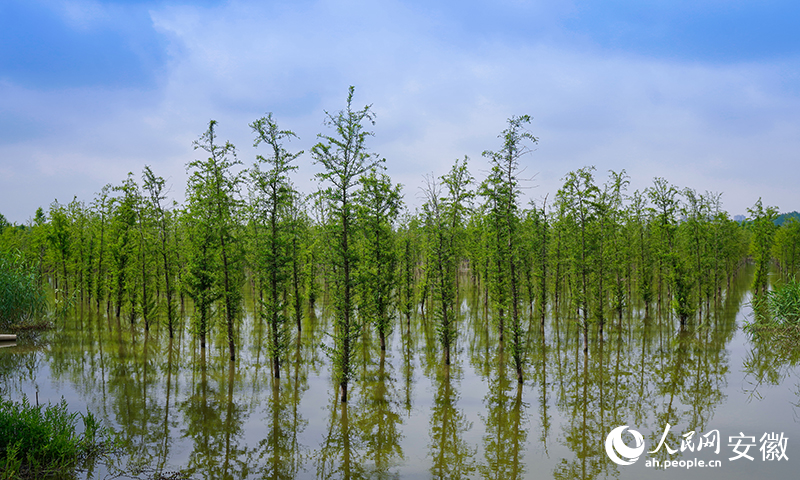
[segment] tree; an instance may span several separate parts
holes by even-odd
[[[650,305],[653,301],[652,280],[651,229],[650,222],[646,207],[646,198],[637,189],[631,198],[631,202],[628,207],[628,223],[631,227],[636,252],[635,261],[637,280],[637,292],[645,306],[645,317],[649,317]]]
[[[679,207],[679,202],[677,198],[678,190],[675,186],[671,185],[663,178],[658,177],[654,179],[654,185],[645,191],[653,205],[651,212],[655,220],[654,225],[655,233],[658,237],[658,241],[655,245],[655,254],[658,261],[657,269],[658,279],[657,295],[659,310],[662,303],[662,297],[664,289],[668,284],[670,278],[675,279],[674,271],[677,266],[677,258],[673,254],[675,230],[676,226],[675,213]],[[681,283],[682,278],[676,278]]]
[[[112,260],[111,273],[114,279],[113,288],[115,308],[115,317],[119,320],[123,303],[130,301],[130,294],[131,286],[129,282],[131,263],[131,259],[135,253],[135,246],[131,237],[134,228],[136,224],[136,211],[138,199],[138,187],[129,172],[127,179],[120,185],[112,189],[121,194],[112,200],[111,236],[109,251]],[[131,322],[133,322],[133,312],[131,311]]]
[[[464,219],[468,210],[468,204],[475,194],[468,188],[474,181],[467,168],[468,157],[461,162],[456,161],[450,172],[440,178],[447,189],[446,195],[440,184],[430,177],[424,191],[427,200],[423,207],[429,258],[427,263],[430,267],[426,273],[429,277],[432,299],[431,305],[436,319],[437,335],[444,351],[444,364],[451,365],[451,349],[457,337],[457,282],[458,268],[463,250]]]
[[[750,253],[756,264],[756,272],[753,283],[753,289],[757,295],[766,291],[768,281],[767,277],[776,227],[774,221],[778,213],[776,207],[764,207],[760,197],[752,208],[747,209],[751,217],[751,227],[753,234],[750,247]]]
[[[782,274],[788,278],[797,274],[800,263],[800,222],[794,217],[790,217],[789,220],[785,221],[776,232],[773,250],[773,256],[777,258],[779,267]]]
[[[233,172],[234,167],[242,163],[236,159],[234,146],[229,142],[219,146],[215,133],[216,121],[210,120],[208,129],[193,144],[194,148],[203,150],[210,156],[203,160],[194,160],[186,166],[190,173],[187,195],[192,248],[190,252],[190,291],[200,312],[199,321],[194,323],[201,340],[201,348],[205,348],[205,337],[209,327],[209,316],[211,304],[218,298],[222,298],[224,304],[230,360],[235,361],[234,326],[239,317],[241,304],[241,254],[237,237],[239,202],[236,198],[242,174]]]
[[[366,150],[366,139],[373,134],[364,127],[367,122],[374,124],[374,117],[370,104],[359,110],[354,110],[352,104],[354,89],[351,85],[348,95],[346,108],[334,114],[326,112],[325,124],[336,132],[332,135],[318,135],[320,142],[313,147],[311,152],[315,163],[322,165],[325,170],[316,176],[324,186],[318,193],[329,209],[332,219],[329,229],[333,269],[333,285],[332,300],[335,321],[334,345],[328,352],[331,357],[335,378],[341,388],[341,402],[347,402],[347,387],[353,375],[352,368],[354,343],[362,327],[355,314],[355,271],[357,260],[353,240],[356,216],[354,198],[360,176],[372,169],[380,166],[383,161]]]
[[[599,322],[599,330],[602,337],[605,320],[604,312],[607,301],[606,285],[611,282],[614,307],[620,317],[625,301],[623,274],[621,265],[624,257],[624,249],[618,239],[623,211],[622,206],[625,191],[629,182],[629,178],[623,169],[620,173],[609,171],[609,179],[598,193],[593,208],[597,220],[596,225],[596,239],[597,251],[595,263],[597,293],[596,298],[596,317]]]
[[[361,239],[364,264],[360,274],[363,293],[363,309],[365,316],[370,318],[379,335],[382,353],[386,351],[386,336],[391,328],[391,309],[394,304],[394,295],[397,264],[397,253],[395,249],[395,234],[392,228],[397,219],[402,205],[401,184],[393,185],[389,176],[374,169],[361,177],[360,182],[361,187],[358,196]]]
[[[172,217],[162,202],[166,199],[165,182],[163,178],[155,176],[150,167],[145,165],[142,179],[144,188],[148,196],[147,201],[155,218],[158,241],[157,254],[161,257],[165,286],[167,314],[167,321],[170,339],[174,337],[174,325],[176,317],[175,294],[175,261],[170,239],[173,234]]]
[[[693,189],[687,188],[682,192],[685,199],[681,212],[685,221],[681,223],[679,230],[683,231],[685,239],[686,260],[695,268],[687,269],[687,280],[696,284],[696,299],[699,309],[699,314],[702,318],[702,302],[704,286],[709,277],[713,278],[713,275],[707,252],[710,241],[710,226],[711,206],[708,197],[697,193]]]
[[[72,248],[72,239],[70,233],[69,217],[63,205],[56,200],[50,206],[50,221],[47,238],[49,243],[56,255],[56,262],[60,264],[61,281],[59,290],[58,274],[55,283],[56,289],[62,292],[61,296],[56,300],[65,300],[69,294],[68,271],[68,264]]]
[[[508,126],[499,137],[503,139],[503,146],[498,152],[484,151],[483,156],[489,158],[492,166],[491,174],[482,185],[480,191],[489,203],[489,219],[492,232],[492,249],[495,268],[493,281],[498,313],[498,327],[501,343],[504,338],[506,308],[510,311],[511,356],[514,361],[518,383],[523,383],[524,331],[520,311],[520,271],[519,260],[521,246],[519,209],[518,200],[521,192],[519,185],[520,158],[530,152],[530,148],[525,145],[526,140],[535,144],[537,140],[523,125],[530,123],[530,116],[524,115],[508,119]]]
[[[251,173],[255,193],[253,207],[257,230],[259,237],[265,237],[256,243],[263,246],[255,255],[262,282],[268,285],[267,301],[261,301],[265,311],[264,315],[270,328],[269,350],[272,358],[274,377],[280,379],[280,366],[289,344],[289,338],[283,293],[290,274],[288,268],[292,256],[290,251],[291,237],[291,225],[290,210],[294,193],[288,174],[297,167],[290,164],[304,152],[290,153],[283,147],[282,142],[296,136],[291,130],[280,130],[271,113],[253,122],[250,126],[256,135],[254,146],[259,146],[262,142],[272,149],[271,156],[267,158],[259,155]],[[261,165],[270,166],[266,171],[261,169]]]
[[[584,352],[588,351],[589,299],[589,288],[592,272],[591,265],[595,252],[591,231],[592,225],[596,220],[592,207],[599,193],[599,189],[594,183],[593,175],[594,167],[586,167],[567,174],[564,186],[558,191],[557,200],[563,209],[568,223],[574,225],[578,230],[573,251],[572,264],[574,272],[577,278],[577,284],[575,290],[578,309],[581,314],[584,342]]]
[[[95,212],[95,216],[99,215],[99,237],[100,235],[97,256],[96,280],[94,283],[95,289],[96,307],[99,314],[101,300],[106,297],[107,283],[107,275],[105,275],[105,269],[104,260],[107,254],[106,245],[106,229],[111,212],[112,202],[108,195],[112,187],[109,183],[101,189],[92,205],[92,207]]]

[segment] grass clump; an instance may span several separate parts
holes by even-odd
[[[773,334],[778,333],[782,336],[792,338],[795,345],[800,337],[800,281],[792,279],[777,288],[755,297],[751,303],[754,313],[755,321],[745,325],[744,329],[752,333],[768,333]]]
[[[80,415],[83,421],[83,434],[75,433],[79,413],[69,413],[64,399],[58,404],[31,405],[24,396],[21,402],[0,399],[0,479],[73,478],[79,462],[99,453],[108,442],[106,433],[92,414]]]
[[[27,264],[19,252],[0,249],[0,329],[14,325],[29,323],[41,317],[45,311],[47,303],[44,293],[37,283],[36,270]]]

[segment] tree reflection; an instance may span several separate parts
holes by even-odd
[[[602,406],[604,383],[602,364],[603,354],[602,350],[603,342],[594,342],[593,354],[597,353],[600,361],[596,368],[590,368],[589,350],[580,348],[581,344],[576,337],[572,344],[574,351],[574,359],[572,365],[566,361],[562,386],[569,390],[559,396],[559,405],[569,416],[563,427],[565,431],[565,443],[573,455],[572,460],[562,459],[554,472],[554,479],[578,479],[585,480],[597,478],[603,471],[607,458],[602,449],[602,443],[597,440],[605,437]]]
[[[515,393],[511,396],[511,380],[507,374],[507,360],[501,345],[496,360],[497,375],[490,382],[489,391],[484,401],[487,411],[484,441],[485,463],[478,467],[483,478],[516,480],[524,477],[525,469],[522,461],[527,439],[527,417],[522,398],[523,384],[514,381]]]
[[[361,451],[362,447],[360,437],[349,416],[349,402],[339,402],[334,388],[334,393],[330,407],[330,420],[325,438],[317,456],[317,478],[322,479],[340,478],[344,480],[352,480],[366,478],[365,471],[363,467]]]
[[[431,469],[431,474],[434,479],[455,479],[468,478],[476,469],[473,458],[476,452],[463,438],[464,434],[471,429],[472,423],[467,420],[467,416],[464,410],[456,407],[460,396],[458,390],[452,386],[451,372],[458,378],[458,367],[454,365],[444,365],[436,378],[436,393],[431,413],[429,455],[433,461]]]
[[[187,474],[200,474],[204,478],[218,478],[227,479],[237,477],[246,478],[252,468],[249,463],[252,453],[246,448],[239,445],[245,415],[244,409],[233,400],[234,386],[238,380],[234,362],[227,362],[227,369],[222,365],[209,364],[206,358],[206,349],[200,349],[200,356],[195,359],[193,373],[193,390],[187,400],[181,403],[180,408],[184,415],[186,427],[182,432],[183,436],[191,439],[194,445],[188,462]],[[226,358],[223,354],[218,359],[220,364]]]
[[[367,471],[368,477],[378,479],[399,478],[399,473],[390,473],[389,469],[395,465],[404,457],[400,443],[403,437],[399,428],[402,422],[399,412],[400,407],[394,385],[394,380],[391,374],[391,366],[387,370],[386,351],[381,351],[380,358],[377,369],[369,372],[364,387],[365,392],[360,406],[358,424],[360,432],[364,439],[365,453],[365,458],[371,460],[371,464]]]
[[[299,405],[302,394],[306,387],[306,378],[307,374],[302,367],[302,352],[299,337],[295,347],[294,364],[283,380],[272,378],[271,393],[267,406],[267,415],[269,434],[259,445],[259,461],[264,463],[260,473],[261,478],[273,480],[292,479],[297,477],[305,460],[302,446],[299,441],[299,436],[305,428],[307,423],[300,414]]]

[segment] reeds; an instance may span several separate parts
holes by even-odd
[[[754,312],[755,322],[744,325],[746,331],[762,333],[780,331],[796,339],[800,339],[800,282],[796,279],[791,279],[775,289],[754,297],[751,303]]]
[[[38,287],[35,270],[26,264],[21,254],[16,251],[0,250],[0,328],[32,321],[40,317],[46,310],[46,300],[42,289]]]

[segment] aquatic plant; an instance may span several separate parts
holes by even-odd
[[[27,264],[20,252],[0,249],[0,327],[23,323],[34,319],[42,315],[46,308],[45,296],[36,279],[36,270]]]
[[[0,400],[0,479],[13,478],[37,478],[66,475],[74,471],[79,461],[102,451],[103,446],[108,444],[106,432],[91,413],[80,415],[83,421],[83,433],[77,434],[76,427],[79,414],[68,412],[66,401],[62,399],[61,403],[42,405],[31,405],[24,396],[22,401]]]
[[[755,315],[756,321],[752,326],[771,326],[775,327],[782,326],[800,326],[800,282],[796,279],[791,279],[779,287],[755,297],[752,303]]]

